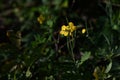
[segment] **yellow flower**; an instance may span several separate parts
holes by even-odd
[[[86,30],[84,27],[82,30],[82,34],[83,34],[87,31]]]
[[[63,25],[61,28],[60,34],[66,36],[71,35],[70,30],[71,29],[67,26]]]
[[[76,26],[73,26],[75,25],[71,22],[69,22],[69,26],[71,31],[72,32],[76,30]]]
[[[60,34],[66,36],[68,36],[68,32],[66,31],[60,31]]]
[[[42,15],[40,15],[37,19],[40,24],[42,24],[45,19],[46,18]]]
[[[62,31],[65,31],[70,29],[66,26],[64,24],[61,28]]]
[[[74,25],[71,21],[70,23],[69,21],[68,26],[63,25],[61,28],[60,34],[66,36],[72,36],[72,32],[76,30],[76,26],[74,26]]]

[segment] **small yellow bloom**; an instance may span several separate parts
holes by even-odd
[[[82,28],[82,33],[83,35],[86,31],[85,27],[83,30]]]
[[[68,26],[63,25],[61,28],[60,34],[66,36],[70,35],[69,34],[69,30]]]
[[[75,25],[71,22],[69,22],[68,24],[69,26],[73,26]]]
[[[76,26],[74,26],[74,25],[71,21],[70,23],[69,21],[68,26],[63,25],[61,28],[60,34],[66,36],[72,36],[72,32],[76,30]]]
[[[46,18],[42,15],[40,15],[37,19],[40,24],[42,24],[45,19]]]
[[[66,31],[60,31],[60,34],[66,36],[68,36],[68,32]]]
[[[66,26],[64,24],[61,28],[62,31],[66,31],[70,29]]]
[[[73,26],[75,25],[71,22],[69,22],[69,26],[71,31],[72,32],[76,30],[76,26]]]

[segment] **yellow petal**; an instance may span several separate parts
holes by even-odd
[[[66,30],[63,35],[66,36],[68,36],[68,32]]]
[[[68,26],[67,25],[65,30],[67,31],[70,31],[72,29]]]
[[[63,36],[64,32],[65,31],[60,31],[60,35],[61,33]]]
[[[75,31],[76,30],[76,26],[71,26],[71,32]]]
[[[75,25],[71,22],[68,23],[68,24],[70,28],[71,33],[72,32],[76,30],[76,26],[73,26]]]
[[[68,24],[70,27],[75,25],[71,22],[68,23]]]
[[[61,28],[61,30],[66,30],[66,26],[64,24]]]
[[[68,36],[69,32],[67,31],[60,31],[60,34],[66,36]]]

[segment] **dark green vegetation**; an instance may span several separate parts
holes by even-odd
[[[0,0],[0,80],[120,80],[120,0]],[[72,21],[77,28],[73,36],[63,36],[59,34],[62,25],[66,25]],[[81,33],[84,28],[86,31],[85,33]],[[39,21],[37,20],[39,16]]]

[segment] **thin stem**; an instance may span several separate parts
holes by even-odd
[[[70,48],[73,61],[75,62],[75,59],[73,51],[74,47],[74,40],[72,40],[70,43]],[[73,35],[72,38],[73,39]]]
[[[85,19],[85,26],[87,34],[87,38],[89,35],[87,24],[87,21]]]

